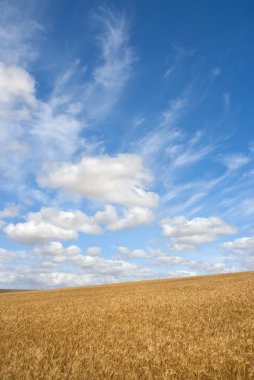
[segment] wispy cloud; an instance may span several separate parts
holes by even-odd
[[[230,154],[223,157],[222,158],[221,160],[224,164],[229,170],[235,170],[239,169],[243,166],[247,164],[251,161],[251,157],[243,154],[241,153],[233,153],[235,154]]]
[[[102,33],[98,37],[99,47],[101,50],[101,63],[94,69],[92,74],[93,80],[84,87],[84,95],[83,100],[86,105],[85,113],[89,119],[99,119],[108,112],[119,97],[120,93],[130,76],[132,69],[132,65],[134,61],[134,54],[129,44],[128,23],[124,16],[120,14],[116,14],[109,10],[105,10],[100,13],[95,15],[95,20],[99,21],[102,27]]]
[[[254,148],[250,129],[237,130],[237,125],[248,126],[248,112],[243,115],[237,96],[232,104],[231,97],[240,81],[230,83],[230,88],[224,86],[232,74],[224,59],[216,54],[216,61],[210,60],[201,44],[194,46],[168,41],[171,51],[167,53],[165,47],[156,46],[156,56],[149,50],[150,61],[145,49],[151,48],[148,32],[145,47],[140,36],[140,23],[133,19],[135,48],[132,44],[130,24],[127,13],[104,7],[94,12],[92,4],[80,4],[81,14],[74,11],[68,19],[69,31],[62,15],[70,8],[57,6],[37,9],[37,4],[0,1],[0,173],[1,200],[0,223],[3,245],[0,251],[0,283],[39,287],[89,284],[165,276],[171,276],[230,271],[234,268],[249,268],[253,265],[252,242],[254,203],[253,195],[254,173],[252,168]],[[209,262],[210,250],[218,239],[223,239],[224,245],[218,246],[217,256]],[[16,244],[31,246],[27,251],[13,252],[7,248]],[[167,247],[177,252],[188,251],[189,258],[167,254]],[[155,243],[149,242],[154,248],[141,248],[147,244],[146,231]],[[237,233],[238,240],[226,241],[225,236]],[[234,132],[229,124],[233,114],[237,116],[234,121]],[[146,262],[146,268],[127,261]],[[88,23],[73,25],[83,20],[84,14]],[[111,252],[111,247],[118,247],[118,253]],[[242,144],[237,143],[240,132]],[[218,95],[222,105],[218,109]],[[74,239],[76,244],[67,244]],[[160,220],[164,239],[159,226]],[[63,26],[66,33],[60,33]],[[46,25],[45,29],[37,20]],[[133,249],[133,241],[138,245]]]
[[[84,68],[77,59],[71,67],[61,73],[52,73],[55,79],[52,89],[46,98],[40,99],[39,94],[36,90],[35,80],[29,72],[29,64],[32,58],[36,56],[34,46],[31,42],[34,30],[42,30],[33,19],[23,24],[18,9],[6,6],[3,10],[2,19],[6,28],[0,30],[3,37],[0,46],[4,52],[5,63],[0,63],[0,113],[2,128],[0,135],[0,141],[3,148],[0,157],[0,166],[2,170],[2,185],[7,186],[9,182],[17,184],[17,189],[26,186],[27,176],[36,175],[40,169],[44,161],[51,161],[72,160],[76,154],[83,153],[90,147],[85,138],[84,132],[88,125],[99,120],[108,112],[118,99],[125,84],[130,76],[134,56],[128,40],[128,23],[124,16],[110,11],[104,11],[94,17],[94,22],[98,24],[101,31],[97,38],[100,55],[92,70],[90,79],[85,75]],[[15,51],[16,56],[10,59],[6,48],[10,53]],[[15,42],[16,50],[11,42]],[[15,177],[14,172],[20,174]],[[22,65],[23,60],[26,64]]]
[[[182,45],[178,43],[174,42],[173,42],[172,46],[175,51],[180,57],[183,56],[193,56],[195,52],[195,49],[193,48],[189,48],[185,47]]]
[[[165,71],[164,76],[166,78],[167,78],[171,76],[175,69],[175,67],[173,66],[171,66]]]
[[[18,3],[16,3],[15,7],[11,5],[11,2],[1,1],[0,26],[0,61],[4,62],[7,65],[16,65],[22,67],[26,67],[31,62],[35,60],[38,56],[38,52],[35,46],[37,37],[43,30],[42,26],[37,21],[33,20],[23,11],[18,7]]]
[[[223,101],[224,112],[226,115],[229,111],[231,103],[231,94],[228,92],[227,92],[222,95]]]
[[[212,76],[215,78],[221,75],[221,69],[217,66],[218,67],[214,67],[211,72]]]
[[[170,165],[171,169],[174,169],[195,164],[195,163],[200,161],[207,156],[214,150],[214,146],[210,144],[205,143],[204,145],[202,142],[202,133],[198,132],[189,141],[185,142],[181,142],[181,143],[170,146],[166,151],[171,160],[171,164]]]

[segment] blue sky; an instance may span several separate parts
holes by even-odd
[[[0,200],[0,288],[48,288],[240,271],[254,269],[254,194],[254,140],[253,115],[254,53],[252,47],[254,4],[250,1],[159,1],[67,1],[1,1],[0,30]]]

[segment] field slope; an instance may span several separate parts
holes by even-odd
[[[89,380],[108,379],[222,379],[254,379],[254,271],[234,274],[186,278],[57,290],[51,291],[38,291],[0,294],[0,380],[8,380],[45,380],[49,379],[60,380],[85,379]]]

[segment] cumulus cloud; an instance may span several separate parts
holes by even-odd
[[[119,246],[117,249],[118,253],[125,255],[132,258],[150,258],[155,256],[159,254],[158,250],[148,249],[144,249],[140,248],[136,249],[130,249],[127,247],[123,246]]]
[[[66,63],[57,67],[51,66],[49,75],[52,79],[52,89],[41,99],[39,93],[35,94],[35,79],[29,74],[30,64],[39,54],[36,42],[38,32],[43,33],[43,28],[33,20],[32,12],[23,12],[16,3],[14,8],[3,3],[1,7],[0,22],[0,74],[0,112],[1,122],[0,141],[2,148],[0,154],[1,186],[14,188],[13,183],[23,190],[26,185],[26,179],[38,173],[43,161],[55,161],[72,160],[74,155],[81,150],[85,152],[89,145],[82,131],[89,125],[99,120],[106,115],[117,101],[130,75],[134,58],[129,42],[128,23],[123,14],[116,14],[108,10],[100,11],[93,19],[98,32],[96,37],[98,52],[95,63],[91,69],[90,75],[84,75],[85,70],[83,61],[77,60],[66,69]]]
[[[92,246],[87,249],[87,254],[90,256],[96,256],[100,254],[102,250],[101,247],[96,246]]]
[[[225,242],[221,244],[221,248],[226,249],[224,250],[229,251],[226,255],[226,261],[235,263],[237,267],[237,268],[241,268],[245,270],[253,270],[254,268],[254,239],[253,235],[248,237],[243,237],[236,239],[232,241]]]
[[[19,215],[19,206],[13,203],[9,203],[5,205],[5,207],[1,210],[0,211],[0,219],[11,218]]]
[[[190,259],[184,257],[178,256],[168,255],[164,252],[159,249],[147,248],[145,249],[141,248],[135,249],[131,249],[125,246],[118,246],[117,250],[119,254],[127,256],[131,258],[142,258],[140,259],[150,258],[154,259],[153,264],[155,266],[163,266],[165,269],[169,267],[184,267],[190,270],[195,270],[195,273],[201,272],[202,273],[211,273],[224,272],[229,270],[224,262],[211,263],[203,261]],[[171,273],[176,273],[175,271]]]
[[[70,263],[76,267],[75,271],[85,272],[90,275],[111,274],[109,275],[118,274],[123,274],[125,269],[126,271],[137,268],[135,265],[123,260],[111,260],[102,258],[97,256],[100,252],[100,247],[92,247],[88,248],[88,256],[82,254],[81,250],[77,245],[72,245],[68,247],[64,247],[61,242],[49,242],[51,243],[35,248],[34,251],[35,254],[41,256],[47,260],[43,262],[43,268],[51,268],[53,264]]]
[[[0,269],[0,282],[1,286],[5,286],[12,285],[14,284],[18,277],[16,273],[12,271],[1,269],[1,266]]]
[[[137,266],[124,261],[108,260],[91,257],[84,257],[85,264],[81,270],[71,272],[62,270],[48,271],[44,271],[40,267],[40,271],[36,271],[32,268],[28,269],[24,273],[10,272],[4,272],[4,276],[0,280],[4,284],[17,284],[21,283],[29,288],[50,288],[65,287],[69,286],[73,287],[78,286],[102,284],[111,283],[115,283],[123,281],[128,281],[148,279],[153,278],[156,276],[154,271]]]
[[[4,105],[11,104],[18,102],[24,102],[30,104],[30,105],[35,103],[35,82],[33,78],[23,69],[19,67],[15,66],[7,66],[1,63],[0,64],[0,104]]]
[[[85,214],[80,211],[62,211],[51,208],[43,208],[38,212],[27,214],[27,221],[23,223],[9,224],[3,229],[9,238],[20,243],[33,244],[44,242],[51,240],[72,240],[77,238],[79,232],[91,234],[97,234],[101,232],[99,226],[95,224],[93,220]]]
[[[0,248],[0,262],[3,261],[8,260],[9,258],[9,253],[6,249]]]
[[[107,229],[111,230],[112,231],[118,231],[127,228],[131,228],[151,223],[153,220],[153,214],[151,210],[147,208],[136,207],[132,207],[134,208],[127,209],[123,217],[116,221],[107,225]]]
[[[83,256],[79,247],[73,245],[65,248],[60,242],[51,242],[51,243],[37,247],[34,251],[30,253],[30,263],[26,265],[16,265],[12,269],[4,271],[0,268],[0,282],[5,285],[10,284],[17,287],[38,288],[46,288],[72,286],[77,286],[124,281],[138,280],[156,277],[154,270],[149,269],[130,263],[125,260],[118,260],[106,259],[95,256]],[[66,265],[68,263],[68,270]]]
[[[125,209],[123,217],[119,217],[117,211],[113,205],[106,205],[104,210],[96,212],[94,216],[89,216],[79,210],[71,211],[65,211],[53,208],[43,208],[37,212],[30,212],[26,217],[26,221],[15,224],[11,223],[6,226],[4,222],[0,225],[11,240],[21,243],[28,244],[36,244],[50,241],[51,240],[72,240],[77,239],[79,233],[90,234],[99,234],[103,232],[103,225],[107,230],[116,231],[141,225],[150,223],[153,217],[152,213],[149,209],[137,207]],[[15,209],[10,209],[12,208],[1,211],[6,215]]]
[[[189,259],[184,258],[180,256],[162,256],[157,259],[155,265],[159,265],[178,266],[183,266],[191,269],[196,271],[200,271],[203,273],[216,273],[229,271],[225,264],[224,262],[214,263],[212,263],[200,261]]]
[[[181,216],[170,219],[167,219],[162,221],[161,225],[163,229],[163,236],[171,238],[171,249],[176,251],[191,250],[195,249],[198,245],[211,242],[215,240],[224,235],[233,234],[238,230],[234,227],[227,224],[222,220],[218,217],[213,216],[206,218],[201,218],[197,217],[190,220],[187,220],[184,216]]]
[[[39,184],[53,188],[60,188],[69,192],[94,200],[121,204],[126,206],[155,207],[158,202],[158,195],[152,192],[146,191],[146,186],[151,183],[152,177],[149,171],[144,168],[140,157],[133,154],[119,154],[118,156],[112,157],[105,155],[93,157],[85,157],[77,164],[64,163],[64,164],[45,166],[45,175],[39,179]]]
[[[19,206],[13,203],[8,203],[10,204],[6,204],[4,208],[1,210],[0,211],[0,229],[1,229],[5,226],[6,222],[3,220],[5,219],[14,217],[19,215]]]
[[[243,238],[239,238],[232,241],[226,242],[221,244],[221,247],[227,250],[230,250],[235,252],[244,253],[253,253],[254,255],[254,237],[241,237]]]
[[[103,211],[99,211],[94,215],[94,219],[97,223],[105,225],[111,224],[115,223],[118,219],[118,215],[115,207],[111,205],[106,205]]]
[[[65,248],[61,242],[53,241],[48,244],[38,247],[34,248],[34,253],[37,255],[49,256],[53,259],[57,258],[58,262],[61,257],[64,259],[72,257],[75,256],[80,255],[82,251],[81,250],[78,246],[74,245],[69,246]]]

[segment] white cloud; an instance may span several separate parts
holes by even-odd
[[[118,215],[116,210],[114,206],[110,205],[106,205],[103,211],[97,211],[93,218],[95,221],[97,223],[106,225],[115,223],[118,219]]]
[[[111,260],[102,258],[97,256],[101,251],[100,247],[89,247],[88,250],[89,256],[84,256],[81,250],[78,246],[72,245],[68,247],[64,247],[61,242],[50,242],[49,244],[39,247],[35,248],[34,251],[35,255],[40,256],[46,258],[47,261],[42,263],[44,268],[51,268],[53,264],[70,263],[76,267],[74,272],[78,270],[80,274],[85,271],[89,275],[94,274],[92,275],[108,274],[112,275],[117,274],[123,274],[125,270],[128,271],[136,268],[135,264],[131,264],[126,261],[120,260]],[[41,270],[40,265],[38,270]],[[34,269],[31,267],[32,271]]]
[[[197,276],[198,275],[197,272],[193,271],[182,270],[170,272],[167,273],[168,277],[172,278],[185,277]]]
[[[24,12],[24,8],[22,4],[19,10],[19,3],[15,1],[15,7],[10,4],[10,2],[5,1],[1,1],[0,26],[0,61],[4,62],[9,65],[15,65],[26,66],[28,62],[32,61],[38,56],[34,46],[38,32],[42,30],[41,26],[35,21],[30,19],[30,12]]]
[[[131,73],[132,65],[134,58],[133,52],[129,45],[128,25],[126,19],[120,14],[115,14],[108,10],[95,15],[95,19],[102,28],[102,31],[98,38],[99,46],[101,53],[101,63],[93,70],[93,80],[85,86],[83,100],[86,105],[86,114],[89,119],[101,119],[110,110],[117,100]]]
[[[35,287],[44,288],[65,287],[72,286],[70,287],[89,285],[93,282],[93,275],[71,273],[69,272],[64,272],[56,271],[54,272],[49,272],[31,273],[26,275],[26,283],[28,283],[31,288]],[[18,276],[22,279],[23,276]]]
[[[162,152],[166,151],[169,145],[171,145],[174,141],[179,139],[181,136],[181,131],[178,129],[172,129],[168,132],[167,128],[161,127],[163,128],[157,128],[143,137],[142,136],[141,140],[137,143],[136,150],[143,158],[145,162],[149,162],[150,165],[156,166],[159,157],[161,159]]]
[[[117,249],[118,253],[125,255],[132,258],[149,258],[154,257],[159,255],[161,253],[157,250],[149,249],[140,249],[142,248],[136,249],[130,249],[127,247],[123,246],[119,246]]]
[[[90,256],[96,256],[100,254],[102,250],[101,247],[96,246],[92,246],[87,249],[87,254]]]
[[[109,260],[93,257],[85,256],[83,259],[83,265],[79,270],[70,272],[61,270],[49,271],[43,271],[43,267],[36,271],[32,268],[28,268],[24,273],[11,272],[5,276],[0,280],[4,285],[8,283],[23,283],[29,288],[54,288],[72,286],[70,287],[89,285],[112,283],[115,283],[123,281],[128,281],[148,279],[156,277],[155,272],[127,262],[118,260]]]
[[[159,266],[163,266],[165,270],[168,267],[185,267],[192,270],[195,270],[195,273],[199,272],[204,273],[213,273],[224,272],[229,270],[226,266],[224,262],[212,263],[205,261],[199,261],[178,256],[167,255],[159,249],[154,249],[150,248],[144,249],[141,248],[137,249],[131,249],[122,245],[117,248],[118,254],[125,255],[131,258],[140,258],[144,259],[147,258],[151,258],[155,259],[152,265]],[[172,274],[178,272],[171,272]]]
[[[80,255],[82,251],[81,250],[78,246],[74,245],[69,246],[65,248],[61,242],[53,241],[48,244],[38,247],[34,248],[34,253],[37,255],[49,256],[52,259],[57,258],[58,262],[60,257],[62,257],[64,261],[66,258],[70,258],[74,256]]]
[[[186,95],[174,100],[170,102],[169,108],[163,114],[159,126],[140,140],[136,145],[136,152],[143,157],[144,162],[152,168],[154,173],[156,172],[156,179],[165,184],[167,188],[170,181],[172,186],[172,181],[174,177],[178,177],[180,172],[179,169],[183,170],[189,166],[194,165],[207,158],[216,147],[212,144],[206,142],[206,137],[201,131],[197,131],[194,135],[187,135],[185,131],[179,127],[181,120],[188,111],[186,106],[188,103],[188,92],[186,89]]]
[[[161,265],[166,266],[164,265],[175,266],[183,266],[188,268],[193,269],[196,271],[200,271],[203,273],[215,273],[224,272],[228,270],[228,269],[225,264],[226,263],[221,262],[217,263],[212,263],[201,261],[194,260],[190,259],[186,259],[182,257],[178,256],[162,256],[157,259],[155,264],[157,265]]]
[[[166,151],[168,157],[172,160],[171,164],[171,168],[176,170],[181,167],[186,166],[192,165],[200,161],[205,157],[211,153],[214,148],[212,145],[202,144],[202,140],[203,134],[199,131],[197,131],[194,136],[187,141],[182,142],[177,144],[173,144],[168,147]]]
[[[94,222],[100,224],[104,225],[108,230],[113,231],[117,231],[122,230],[128,228],[132,228],[141,225],[150,224],[153,220],[153,214],[151,210],[147,208],[138,207],[124,208],[122,216],[123,217],[119,216],[115,207],[111,205],[106,205],[104,210],[96,212],[93,218]]]
[[[239,203],[240,209],[242,209],[244,215],[247,216],[252,216],[254,211],[254,199],[253,197],[247,198],[247,194],[246,197],[243,201]],[[253,194],[252,192],[251,190],[251,194]]]
[[[0,282],[1,286],[4,286],[13,285],[17,279],[18,276],[17,275],[15,272],[7,270],[2,270],[0,266]]]
[[[84,213],[78,210],[74,211],[64,211],[53,208],[43,208],[37,212],[29,212],[25,222],[15,224],[11,223],[3,227],[4,231],[11,240],[26,244],[34,244],[46,242],[53,240],[70,240],[77,239],[79,232],[86,234],[99,234],[103,232],[102,226],[111,231],[116,231],[141,225],[150,223],[154,217],[150,210],[145,208],[135,207],[129,209],[125,209],[123,217],[119,217],[115,208],[111,205],[106,205],[104,210],[96,212],[94,216],[88,216]]]
[[[221,244],[221,248],[222,248],[226,250],[230,252],[226,254],[226,261],[235,263],[237,267],[237,268],[241,268],[245,270],[253,270],[254,268],[254,239],[253,235],[248,237],[243,237]]]
[[[41,162],[41,155],[46,160],[61,160],[64,158],[71,158],[74,153],[82,144],[83,140],[78,137],[83,126],[78,117],[69,112],[68,108],[72,103],[74,99],[67,98],[61,100],[61,105],[57,104],[58,100],[57,97],[53,97],[50,101],[46,103],[40,102],[36,111],[33,116],[33,124],[30,133],[33,143],[40,153],[39,158],[36,151],[33,151],[37,161]]]
[[[96,119],[100,120],[112,107],[119,98],[121,91],[129,78],[134,57],[128,41],[128,24],[124,16],[109,11],[105,11],[95,17],[96,26],[102,30],[96,38],[100,52],[96,59],[96,64],[92,67],[90,79],[88,74],[84,75],[85,69],[82,63],[78,60],[64,71],[62,66],[49,68],[52,81],[52,89],[43,100],[35,97],[35,81],[29,74],[29,64],[37,56],[35,40],[38,31],[44,31],[37,23],[30,19],[32,12],[25,13],[21,10],[1,3],[0,26],[0,99],[0,105],[2,104],[0,140],[2,148],[0,153],[1,185],[5,187],[11,187],[24,193],[27,176],[32,176],[39,172],[42,162],[54,160],[60,162],[64,159],[72,161],[74,153],[81,151],[85,152],[89,145],[81,132]],[[6,110],[11,104],[11,110],[7,114]]]
[[[107,225],[107,229],[111,230],[112,231],[118,231],[127,228],[132,228],[141,225],[150,224],[153,220],[153,214],[151,210],[147,208],[136,207],[132,207],[134,208],[127,209],[122,218],[114,222]]]
[[[1,63],[0,64],[0,105],[11,105],[16,102],[22,102],[27,103],[31,105],[35,104],[35,83],[33,78],[23,69],[19,67],[15,66],[7,66]]]
[[[240,263],[240,264],[244,269],[249,270],[254,270],[254,255],[249,255],[251,256],[245,256],[241,258]]]
[[[0,121],[1,125],[0,134],[0,144],[1,146],[0,157],[1,183],[4,187],[8,181],[6,181],[7,177],[11,182],[16,181],[20,186],[20,178],[26,170],[26,165],[24,165],[24,158],[28,155],[29,149],[23,139],[26,131],[27,124],[31,116],[32,110],[36,108],[35,87],[34,79],[30,76],[28,72],[21,68],[16,66],[7,66],[0,62]]]
[[[118,156],[112,157],[105,155],[94,157],[84,157],[79,164],[66,163],[57,165],[52,165],[45,167],[45,176],[39,179],[39,183],[45,186],[56,188],[61,188],[71,193],[95,200],[100,201],[116,203],[128,206],[151,207],[155,207],[158,202],[158,195],[152,192],[147,192],[145,186],[152,182],[152,177],[149,171],[145,170],[140,157],[133,154],[119,154]]]
[[[93,234],[97,234],[101,232],[100,227],[89,217],[80,211],[61,211],[51,208],[42,208],[39,212],[33,213],[29,213],[27,216],[27,221],[23,223],[11,224],[7,225],[4,230],[8,237],[13,240],[21,243],[30,244],[34,244],[44,242],[51,240],[72,240],[77,238],[79,231],[84,233]]]
[[[180,98],[178,99],[172,100],[169,104],[169,108],[163,114],[163,125],[166,125],[167,127],[171,127],[183,114],[187,104],[187,100],[184,98]]]
[[[6,249],[0,248],[0,262],[3,261],[4,261],[8,260],[10,256],[8,251]]]
[[[249,163],[251,158],[240,153],[236,153],[238,154],[231,154],[226,156],[222,158],[222,161],[226,167],[230,170],[236,170]]]
[[[229,242],[222,243],[221,246],[223,248],[227,250],[231,250],[236,252],[245,253],[253,253],[254,255],[254,237],[242,237]]]
[[[194,260],[186,259],[182,257],[178,256],[161,256],[156,260],[156,264],[159,265],[165,265],[163,264],[170,265],[178,265],[183,266],[194,267],[196,263]]]
[[[113,14],[112,12],[107,12],[101,17],[97,15],[104,27],[104,31],[99,38],[101,45],[103,61],[103,64],[94,71],[93,75],[97,84],[99,84],[105,88],[109,88],[113,87],[115,89],[123,84],[128,76],[130,68],[129,66],[133,60],[133,54],[131,50],[128,46],[128,41],[127,26],[125,18],[120,15]]]
[[[5,205],[4,209],[0,210],[0,218],[2,219],[15,217],[19,215],[19,206],[13,203],[9,203]]]
[[[21,266],[15,265],[14,269],[5,271],[0,267],[0,283],[4,285],[11,284],[16,287],[31,288],[45,288],[88,285],[106,283],[111,283],[124,281],[139,280],[157,277],[155,271],[139,266],[135,265],[124,260],[111,260],[98,257],[88,256],[83,256],[77,246],[72,246],[64,248],[61,243],[54,242],[47,245],[40,247],[35,250],[33,260],[30,256],[30,264]],[[73,265],[72,270],[66,268],[66,263]]]
[[[211,242],[217,239],[222,236],[235,233],[238,230],[234,227],[225,223],[218,217],[199,218],[199,217],[188,220],[183,216],[179,216],[171,219],[166,219],[161,222],[161,225],[163,229],[163,236],[171,238],[171,249],[176,251],[191,250],[195,249],[198,245]]]

